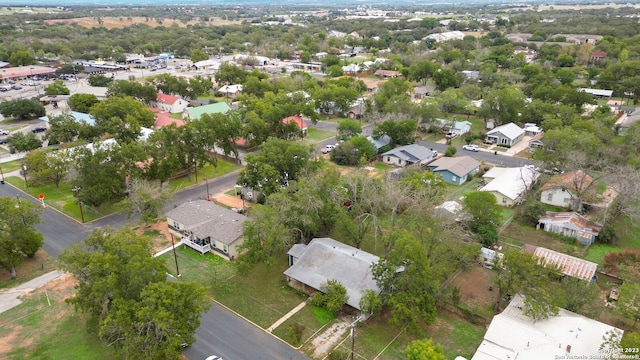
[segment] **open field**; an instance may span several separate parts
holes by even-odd
[[[129,27],[130,26],[143,24],[152,27],[163,26],[167,27],[174,26],[185,27],[188,25],[194,25],[198,24],[210,26],[238,25],[242,21],[230,21],[217,18],[211,18],[209,22],[193,20],[186,22],[168,18],[164,18],[160,20],[148,17],[83,17],[81,18],[46,20],[45,23],[50,24],[70,24],[75,23],[82,27],[88,28],[101,26],[108,29]]]

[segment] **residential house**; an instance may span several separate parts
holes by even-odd
[[[346,75],[354,75],[358,74],[363,71],[362,70],[361,66],[357,64],[348,64],[350,65],[342,66],[343,73]]]
[[[520,54],[520,53],[524,54],[525,63],[530,64],[534,62],[537,56],[537,51],[534,50],[527,47],[518,46],[514,46],[514,55]]]
[[[385,134],[377,138],[372,137],[374,136],[369,136],[368,135],[367,140],[373,144],[376,149],[378,153],[383,147],[387,146],[391,143],[391,139],[392,138]]]
[[[217,89],[217,92],[222,94],[224,97],[229,98],[236,99],[242,92],[243,86],[240,84],[235,84],[233,85],[225,85]]]
[[[602,225],[591,221],[576,212],[555,212],[547,211],[545,216],[539,219],[538,222],[537,228],[550,232],[577,239],[584,245],[589,245],[593,243],[600,232],[602,228]]]
[[[491,142],[501,146],[511,147],[520,142],[524,138],[525,131],[517,125],[512,122],[494,128],[488,132],[486,138],[487,142]]]
[[[439,205],[434,208],[434,215],[441,218],[447,219],[451,219],[456,221],[460,220],[460,216],[462,213],[463,208],[461,204],[455,201],[446,201]]]
[[[553,176],[541,187],[541,194],[540,201],[545,204],[561,207],[569,208],[575,211],[584,211],[590,209],[606,209],[610,205],[617,195],[617,192],[611,188],[598,187],[593,178],[581,170],[570,172]]]
[[[568,276],[587,281],[591,281],[593,280],[597,270],[597,264],[583,259],[578,258],[562,253],[557,252],[546,248],[525,243],[521,250],[528,253],[534,257],[540,259],[540,262],[546,265],[557,267],[563,276]]]
[[[159,128],[167,126],[169,126],[173,124],[177,127],[179,127],[185,125],[185,122],[181,120],[173,118],[167,113],[165,112],[161,112],[156,114],[156,118],[154,122],[154,127]]]
[[[535,136],[542,133],[543,129],[535,124],[533,123],[526,123],[524,127],[524,131],[526,136]]]
[[[221,113],[223,114],[231,110],[228,104],[221,102],[216,103],[195,107],[189,107],[184,110],[183,115],[183,119],[196,120],[200,118],[204,114],[210,114]]]
[[[459,157],[441,157],[428,164],[430,171],[438,174],[443,178],[445,182],[456,185],[460,185],[462,184],[471,178],[479,171],[480,162],[468,156],[463,156]]]
[[[351,104],[349,109],[346,114],[346,116],[350,119],[361,119],[366,109],[364,99],[360,98]]]
[[[281,121],[285,124],[295,123],[300,132],[300,135],[304,137],[305,136],[307,135],[308,125],[300,116],[296,115],[285,118]]]
[[[441,128],[442,132],[448,134],[452,134],[455,136],[462,136],[470,132],[472,123],[467,121],[456,121],[443,119],[435,119],[434,123]]]
[[[595,51],[590,53],[590,63],[594,64],[598,64],[599,63],[606,58],[607,53],[603,51]]]
[[[414,90],[412,94],[411,92],[411,100],[421,100],[426,98],[427,97],[436,90],[435,86],[426,85],[424,86],[418,86],[414,87]]]
[[[507,168],[495,167],[491,169],[482,176],[486,184],[479,191],[486,191],[492,193],[496,197],[498,205],[509,207],[516,205],[523,201],[526,193],[536,181],[540,174],[536,169],[530,166],[522,166],[524,167]]]
[[[535,321],[524,314],[525,298],[521,295],[516,295],[503,312],[494,316],[480,345],[471,360],[530,360],[553,359],[568,359],[602,353],[600,347],[606,337],[614,331],[618,331],[622,334],[622,330],[561,308],[557,315],[552,315],[545,319]]]
[[[151,102],[150,106],[172,114],[181,113],[188,107],[189,103],[183,99],[177,96],[159,93],[158,92],[155,102]]]
[[[480,79],[480,73],[479,71],[465,70],[464,70],[460,72],[465,75],[466,80],[474,80],[476,81]]]
[[[376,93],[380,86],[382,82],[381,80],[377,80],[366,78],[362,78],[359,80],[362,80],[365,84],[367,88],[367,92],[370,93]]]
[[[400,71],[391,70],[387,70],[379,69],[373,74],[377,77],[381,79],[385,79],[394,78],[400,75]]]
[[[243,241],[243,223],[247,218],[242,215],[207,200],[198,200],[184,203],[166,213],[169,232],[180,237],[183,244],[202,253],[211,252],[227,260],[233,260],[238,254],[238,248]]]
[[[584,88],[579,88],[578,91],[581,91],[589,94],[594,98],[607,98],[607,99],[611,98],[613,94],[613,90],[596,89]]]
[[[531,152],[535,151],[537,149],[542,148],[544,144],[543,145],[542,139],[543,133],[539,133],[531,138],[529,141],[528,147],[528,151]]]
[[[217,60],[203,60],[193,64],[192,67],[199,71],[202,71],[211,74],[215,74],[219,69],[221,65],[221,62]]]
[[[330,280],[336,280],[345,287],[348,296],[347,305],[360,310],[360,301],[365,290],[373,290],[377,295],[380,291],[373,277],[371,266],[379,261],[379,257],[329,238],[315,238],[308,245],[296,244],[288,251],[290,267],[283,273],[294,286],[309,287],[317,291]]]
[[[382,154],[382,159],[384,163],[391,165],[402,167],[417,165],[419,166],[425,164],[434,158],[434,152],[423,146],[416,144],[412,144],[393,149]]]
[[[462,40],[464,37],[464,33],[460,31],[452,31],[450,32],[445,32],[441,33],[431,34],[422,39],[424,40],[431,39],[432,39],[436,41],[437,42],[444,42],[452,40]]]

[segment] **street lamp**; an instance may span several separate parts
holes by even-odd
[[[29,193],[29,189],[27,177],[27,166],[26,166],[23,161],[22,167],[23,169],[23,174],[24,178],[25,186],[27,193]]]
[[[77,198],[78,205],[79,205],[82,222],[83,224],[85,221],[83,210],[82,201],[78,198],[78,194],[81,189],[80,187],[76,186],[72,189],[71,190]]]

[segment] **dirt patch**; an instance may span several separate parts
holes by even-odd
[[[249,209],[251,203],[247,201],[243,201],[239,196],[234,196],[223,193],[219,193],[212,196],[211,199],[217,203],[228,207],[240,209],[244,207]]]
[[[154,18],[146,17],[83,17],[81,18],[46,20],[45,23],[50,24],[70,24],[75,23],[82,27],[88,28],[100,26],[104,27],[108,29],[129,27],[133,25],[144,24],[151,27],[164,26],[168,27],[173,26],[186,27],[189,25],[203,24],[204,25],[218,26],[240,24],[242,21],[230,21],[214,18],[207,22],[193,20],[185,22],[174,19],[164,18],[159,21]]]
[[[153,242],[153,249],[154,253],[162,250],[167,248],[171,246],[171,237],[166,220],[161,220],[153,224],[146,226],[141,226],[137,229],[137,233],[140,235],[144,234],[148,235],[152,238]],[[174,241],[179,240],[174,237]]]
[[[313,339],[312,344],[314,349],[315,349],[314,353],[313,358],[322,358],[331,351],[342,337],[348,331],[350,323],[345,321],[341,321],[334,324],[317,337]]]
[[[460,291],[460,302],[472,307],[487,307],[493,304],[497,295],[496,290],[489,290],[489,288],[493,286],[492,277],[493,275],[492,270],[479,266],[474,266],[459,273],[451,283],[451,286],[457,287]]]

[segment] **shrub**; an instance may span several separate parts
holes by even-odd
[[[287,327],[288,334],[293,344],[296,345],[300,343],[302,339],[302,336],[306,328],[304,325],[297,323],[293,323],[295,324],[290,324],[288,328]]]
[[[541,202],[537,201],[531,201],[526,203],[523,207],[521,211],[521,219],[526,223],[530,225],[536,225],[539,219],[546,214],[545,207]]]
[[[445,153],[445,157],[453,157],[457,152],[457,148],[454,146],[449,146],[446,151]]]

